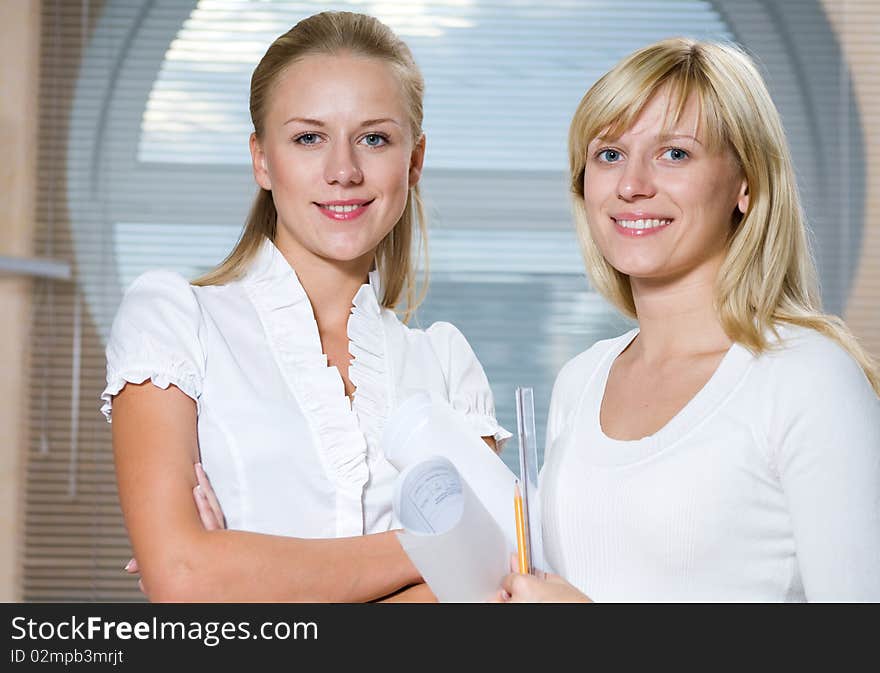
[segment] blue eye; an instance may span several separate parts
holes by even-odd
[[[384,135],[376,133],[371,133],[364,136],[362,140],[367,146],[372,147],[380,147],[388,143],[388,139]]]
[[[670,148],[665,151],[662,155],[663,158],[669,159],[673,161],[682,161],[690,156],[689,155],[688,152],[680,148]]]
[[[613,149],[604,149],[597,154],[597,158],[602,162],[607,163],[614,163],[620,160],[622,154],[618,151]]]
[[[319,134],[309,132],[308,133],[304,133],[294,138],[294,142],[304,145],[316,145],[320,140]]]

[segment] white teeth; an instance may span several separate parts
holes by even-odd
[[[636,220],[616,220],[617,224],[628,229],[651,229],[670,224],[672,220],[666,219],[640,219]]]
[[[325,205],[324,207],[332,212],[337,213],[349,213],[361,207],[360,205]]]

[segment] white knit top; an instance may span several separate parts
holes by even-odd
[[[558,376],[551,401],[546,454],[540,482],[546,555],[551,567],[597,601],[880,601],[880,401],[857,364],[839,345],[811,329],[779,327],[784,346],[756,358],[740,345],[732,346],[709,381],[687,405],[656,434],[631,442],[609,439],[600,428],[599,412],[611,364],[639,331],[598,343],[569,362]]]

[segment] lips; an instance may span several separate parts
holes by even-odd
[[[660,232],[670,225],[674,221],[670,218],[649,214],[631,214],[627,213],[611,217],[617,231],[622,234],[634,237],[640,237]]]
[[[341,200],[319,203],[315,201],[315,204],[323,215],[333,220],[340,221],[345,221],[357,218],[364,214],[374,200],[354,199]]]

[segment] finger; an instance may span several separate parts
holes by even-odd
[[[221,507],[214,491],[206,474],[203,469],[201,463],[196,463],[195,468],[198,482],[201,486],[213,511],[220,528],[225,528],[225,518]]]
[[[136,558],[132,557],[124,567],[125,571],[130,574],[137,574],[139,571],[139,567]]]
[[[149,598],[144,587],[143,580],[139,578],[138,583],[138,587],[142,594],[148,598]]]
[[[194,487],[193,492],[194,499],[201,522],[206,530],[216,530],[221,528],[209,503],[200,484]]]
[[[519,569],[518,555],[515,553],[511,553],[509,559],[509,571],[512,573],[517,573]]]
[[[509,597],[515,594],[514,588],[514,584],[516,579],[521,576],[517,573],[511,573],[502,578],[501,585],[502,591],[506,593]]]
[[[505,590],[501,589],[487,602],[492,603],[503,603],[509,601],[510,596]]]

